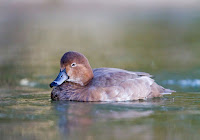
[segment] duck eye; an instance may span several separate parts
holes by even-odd
[[[74,67],[76,66],[76,63],[72,63],[71,66]]]

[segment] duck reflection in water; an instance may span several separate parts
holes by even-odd
[[[95,103],[87,102],[89,103],[67,101],[53,102],[55,106],[56,111],[59,116],[58,123],[58,127],[61,134],[64,138],[77,139],[94,139],[97,135],[98,131],[105,133],[112,133],[117,136],[117,135],[121,135],[116,132],[119,128],[124,126],[116,122],[125,121],[133,121],[134,119],[138,119],[152,115],[155,112],[151,108],[164,100],[155,100],[155,102],[151,101],[152,102],[144,102],[139,101],[131,102],[113,102],[108,103],[104,102],[100,103]],[[142,126],[128,125],[124,130],[120,130],[120,133],[124,134],[129,133],[130,136],[133,135],[133,129],[135,133],[139,131],[146,131],[147,127]],[[112,125],[109,124],[112,123]]]
[[[55,107],[56,111],[58,112],[59,116],[58,124],[59,130],[63,136],[67,137],[79,134],[80,135],[86,134],[87,130],[88,132],[88,127],[92,125],[93,121],[90,115],[92,109],[92,105],[90,104],[85,104],[73,102],[56,102]]]

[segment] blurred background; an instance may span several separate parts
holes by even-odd
[[[0,136],[2,140],[16,139],[25,140],[32,140],[39,139],[43,140],[68,139],[76,140],[81,139],[91,140],[106,139],[128,139],[147,140],[174,139],[178,140],[199,139],[200,126],[199,111],[200,99],[199,95],[200,79],[200,0],[28,0],[0,0]],[[171,95],[167,95],[163,98],[149,101],[111,103],[88,103],[66,102],[52,102],[50,98],[50,91],[49,84],[57,75],[59,71],[59,62],[62,55],[68,51],[76,51],[84,54],[88,59],[93,68],[106,67],[114,67],[134,71],[142,71],[150,73],[155,76],[156,82],[163,86],[178,91]]]
[[[183,83],[193,82],[194,85],[200,86],[198,79],[200,75],[199,67],[200,49],[200,0],[194,0],[186,1],[178,0],[168,1],[150,0],[127,0],[123,1],[105,0],[36,0],[32,1],[20,0],[0,0],[0,84],[1,88],[9,87],[25,86],[48,89],[48,84],[55,78],[59,68],[59,61],[62,55],[68,51],[77,51],[84,54],[88,58],[90,63],[93,68],[104,67],[115,67],[135,71],[145,71],[155,75],[157,81],[164,85],[172,86],[177,85],[176,90],[190,90],[195,91],[196,87],[192,89],[188,87],[181,87]]]

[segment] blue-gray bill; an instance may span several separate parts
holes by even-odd
[[[57,86],[62,84],[64,82],[69,78],[66,72],[66,70],[65,68],[62,72],[61,70],[57,77],[49,86],[52,88],[53,86]]]

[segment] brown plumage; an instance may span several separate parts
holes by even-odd
[[[160,97],[164,94],[169,94],[174,91],[164,88],[155,83],[150,74],[142,72],[133,72],[115,68],[97,68],[92,70],[86,57],[78,52],[68,52],[63,55],[60,63],[61,67],[61,71],[66,70],[67,76],[68,74],[68,79],[63,83],[53,88],[51,95],[52,100],[61,100],[84,101],[123,101],[143,99],[151,98],[156,97]],[[75,66],[72,65],[74,62]]]

